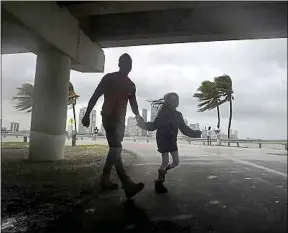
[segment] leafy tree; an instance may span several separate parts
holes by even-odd
[[[192,96],[198,99],[198,110],[199,112],[203,112],[208,110],[217,109],[217,118],[218,116],[217,128],[220,128],[220,110],[219,106],[224,102],[221,100],[220,101],[220,96],[216,87],[215,83],[210,81],[203,81],[197,90],[197,92]]]
[[[214,80],[214,82],[222,102],[225,103],[225,102],[229,102],[230,108],[229,118],[228,131],[228,138],[230,138],[230,132],[232,117],[232,100],[234,100],[233,93],[232,81],[229,75],[224,74],[224,75],[217,77]]]
[[[32,111],[33,101],[33,94],[34,86],[28,83],[24,83],[20,88],[16,88],[19,89],[17,95],[12,99],[17,101],[16,105],[14,107],[19,111],[26,111],[27,113]],[[76,137],[77,133],[76,129],[76,118],[75,107],[77,100],[80,96],[75,93],[74,88],[71,82],[69,82],[69,87],[68,102],[67,104],[72,107],[74,120],[75,133],[72,137],[72,146],[76,145]],[[73,138],[74,135],[74,140]]]

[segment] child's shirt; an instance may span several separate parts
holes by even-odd
[[[196,131],[191,129],[187,126],[181,113],[176,110],[166,110],[166,111],[161,114],[160,114],[155,118],[154,122],[150,122],[139,124],[139,127],[146,130],[151,131],[157,130],[156,137],[157,141],[161,140],[160,141],[172,143],[177,141],[178,131],[178,129],[186,136],[193,138],[197,138],[201,137],[201,131]]]

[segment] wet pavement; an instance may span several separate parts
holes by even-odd
[[[140,155],[129,172],[134,180],[143,181],[146,188],[131,201],[126,201],[122,190],[106,193],[92,195],[89,201],[58,221],[52,230],[59,232],[185,232],[222,232],[237,233],[250,232],[259,233],[269,232],[281,233],[287,232],[287,155],[285,151],[280,151],[264,149],[252,149],[187,145],[179,145],[180,165],[167,174],[165,184],[169,191],[166,195],[155,194],[153,181],[156,177],[159,164],[161,160],[154,144],[125,143],[123,147]]]

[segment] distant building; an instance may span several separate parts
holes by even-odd
[[[15,122],[11,122],[10,125],[10,131],[13,132],[18,132],[19,130],[19,123]]]
[[[238,139],[238,131],[236,130],[234,130],[234,133],[235,139]]]
[[[87,128],[82,125],[82,120],[84,116],[87,109],[87,107],[85,107],[80,109],[78,125],[78,133],[81,134],[92,134],[94,133],[94,129],[96,126],[96,110],[92,110],[90,114],[90,123],[89,128]]]
[[[149,121],[153,122],[155,119],[158,113],[158,110],[155,106],[154,108],[152,104],[151,106],[151,120]]]
[[[190,124],[189,127],[190,128],[193,130],[196,130],[196,124]]]
[[[230,130],[230,139],[238,139],[238,131],[236,130]]]
[[[147,109],[142,109],[142,116],[145,122],[147,122]],[[147,136],[147,131],[146,130],[142,130],[142,136]]]
[[[190,124],[189,127],[194,130],[200,130],[200,126],[199,123],[195,123],[197,124]]]
[[[87,108],[81,108],[80,110],[78,124],[78,134],[87,134],[87,128],[82,125],[82,120],[85,114]]]
[[[90,121],[89,130],[89,134],[94,134],[94,130],[96,127],[96,110],[92,110],[90,116]]]
[[[137,123],[136,119],[132,117],[128,117],[127,128],[127,133],[131,136],[138,136]]]

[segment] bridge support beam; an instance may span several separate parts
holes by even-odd
[[[65,134],[67,113],[68,88],[70,75],[71,61],[69,57],[55,50],[49,50],[38,53],[37,59],[35,79],[33,95],[33,101],[30,136],[31,139],[29,145],[29,159],[36,161],[52,161],[62,159],[64,158]]]

